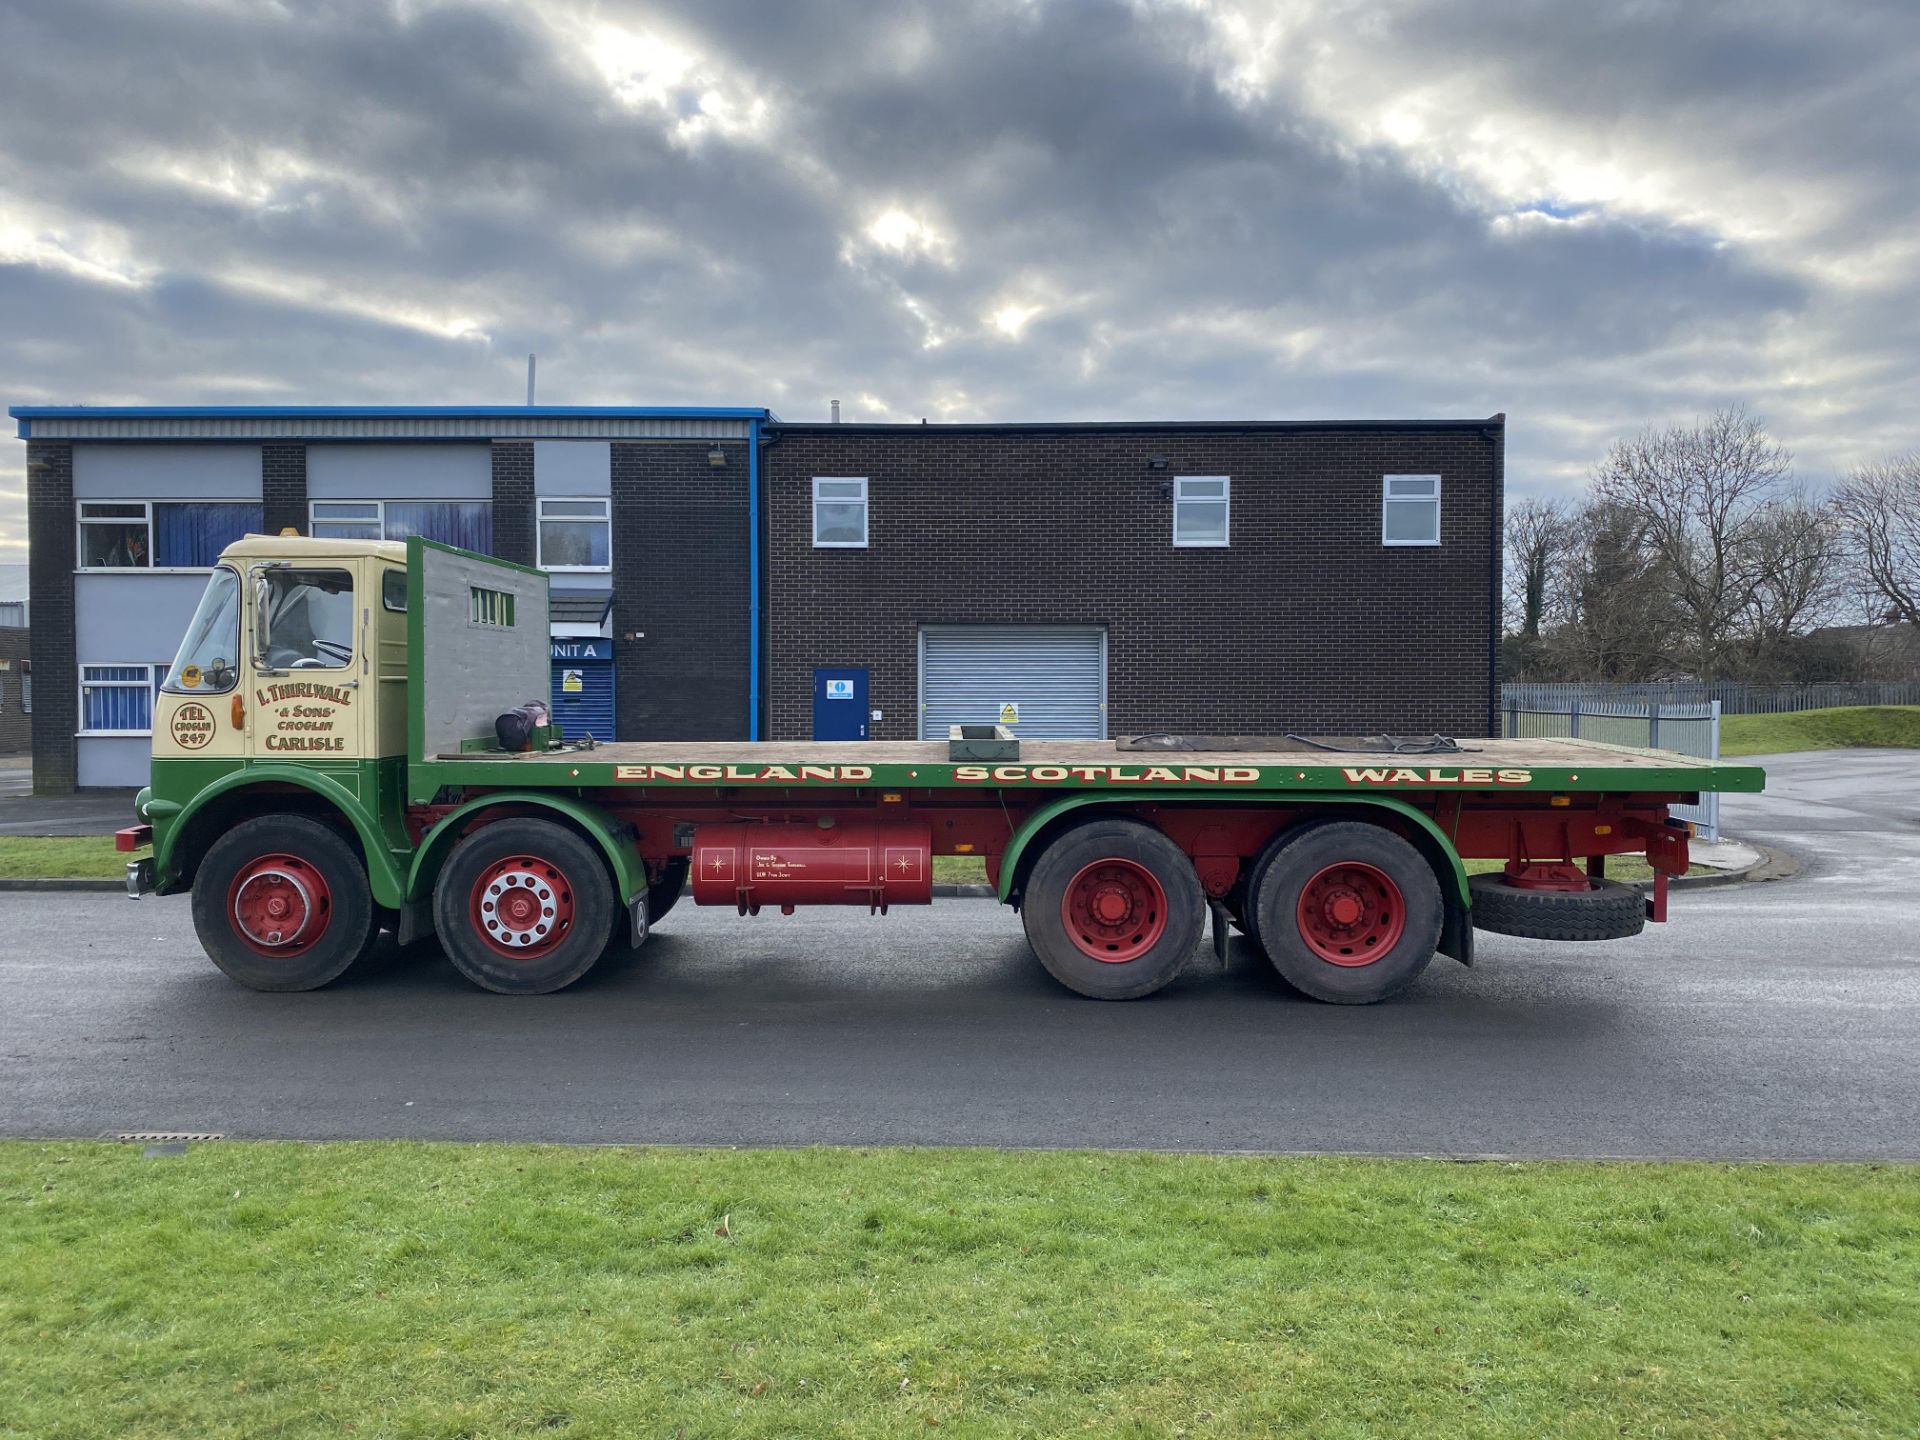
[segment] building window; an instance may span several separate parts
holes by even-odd
[[[1230,478],[1222,476],[1208,477],[1177,477],[1174,482],[1173,543],[1177,547],[1226,547],[1229,540]]]
[[[32,685],[31,662],[23,662],[21,677],[21,705],[22,713],[32,714]]]
[[[1387,546],[1436,546],[1440,544],[1440,493],[1441,477],[1437,475],[1388,475],[1383,478],[1382,545]]]
[[[868,483],[865,478],[825,477],[813,479],[813,543],[816,548],[865,548],[868,543]]]
[[[310,528],[313,538],[348,540],[377,540],[385,538],[381,515],[382,502],[310,502]]]
[[[310,501],[310,531],[314,538],[345,540],[404,540],[416,534],[430,540],[482,553],[492,553],[491,503],[481,501],[362,500],[364,501]]]
[[[538,502],[538,540],[537,563],[542,569],[568,571],[604,571],[610,569],[610,502],[604,498],[541,498]]]
[[[78,504],[79,560],[80,569],[211,569],[225,547],[249,533],[258,533],[264,526],[263,507],[257,503],[222,501],[83,501]]]
[[[80,667],[80,733],[98,735],[150,735],[154,699],[167,668],[163,665],[133,663],[129,664],[85,664]]]

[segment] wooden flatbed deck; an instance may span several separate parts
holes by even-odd
[[[1756,767],[1710,761],[1666,752],[1569,739],[1478,739],[1461,741],[1458,751],[1396,752],[1377,749],[1330,750],[1292,741],[1273,742],[1261,749],[1122,749],[1112,740],[1022,740],[1017,760],[953,762],[946,741],[856,742],[768,741],[612,742],[590,748],[514,754],[486,750],[441,754],[435,762],[477,762],[540,771],[553,767],[837,767],[873,766],[875,783],[899,783],[903,777],[945,784],[956,767],[1120,767],[1131,770],[1241,767],[1263,772],[1253,784],[1309,781],[1329,774],[1349,782],[1345,770],[1421,771],[1421,780],[1402,775],[1397,784],[1418,785],[1429,771],[1445,772],[1447,788],[1509,788],[1534,781],[1551,786],[1571,776],[1587,781],[1577,788],[1593,789],[1604,775],[1625,790],[1681,788],[1707,790],[1759,790],[1763,776]],[[1528,780],[1478,778],[1480,772],[1527,772]]]

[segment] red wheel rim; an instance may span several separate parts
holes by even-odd
[[[570,933],[575,915],[575,894],[565,874],[553,863],[534,856],[514,856],[494,863],[477,879],[471,893],[470,912],[475,932],[492,951],[515,962],[539,959],[554,950]]]
[[[1310,950],[1327,963],[1352,968],[1368,966],[1390,952],[1405,930],[1405,907],[1400,888],[1390,876],[1375,866],[1360,862],[1340,862],[1322,869],[1304,885],[1297,908],[1299,930]]]
[[[324,936],[332,918],[331,892],[319,870],[308,861],[292,854],[274,853],[255,858],[240,870],[229,887],[228,914],[236,936],[254,952],[273,959],[290,959],[310,951]]]
[[[1131,860],[1108,857],[1083,867],[1068,884],[1062,903],[1062,918],[1069,938],[1086,955],[1103,963],[1124,964],[1148,952],[1162,937],[1167,927],[1167,903],[1163,887],[1149,869]]]

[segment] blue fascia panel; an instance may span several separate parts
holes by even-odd
[[[762,407],[500,406],[12,406],[6,413],[17,421],[17,438],[30,438],[32,420],[39,419],[346,419],[367,420],[425,418],[614,419],[767,420],[772,412]]]
[[[764,408],[744,407],[498,406],[13,406],[6,413],[17,419],[58,418],[362,418],[523,417],[546,418],[703,418],[768,419],[770,412]]]

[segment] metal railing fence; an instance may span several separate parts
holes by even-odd
[[[1920,705],[1920,683],[1871,681],[1789,685],[1759,685],[1742,682],[1705,682],[1677,681],[1627,684],[1574,682],[1513,682],[1502,686],[1503,705],[1511,702],[1524,707],[1559,708],[1577,700],[1583,704],[1658,702],[1663,705],[1719,703],[1725,715],[1776,713],[1845,706]]]
[[[1719,759],[1722,707],[1718,700],[1674,704],[1658,700],[1592,699],[1571,696],[1558,703],[1523,703],[1517,687],[1505,687],[1502,710],[1502,734],[1508,738],[1575,738],[1643,748],[1663,749],[1703,759]],[[1720,795],[1706,791],[1697,805],[1670,807],[1673,817],[1692,822],[1703,839],[1719,839]]]

